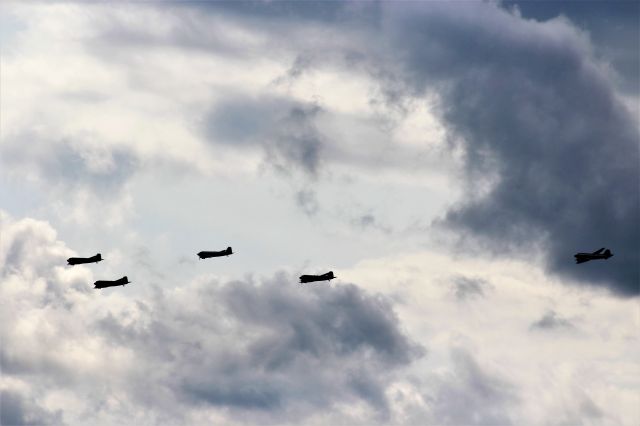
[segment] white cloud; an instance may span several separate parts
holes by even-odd
[[[48,224],[30,219],[14,220],[3,214],[1,254],[2,346],[3,389],[37,403],[29,409],[39,415],[62,416],[65,422],[118,423],[130,418],[149,423],[210,419],[259,422],[303,420],[307,423],[446,423],[574,423],[596,421],[614,424],[634,424],[637,418],[639,316],[636,301],[613,297],[601,291],[563,285],[546,277],[538,266],[520,262],[481,258],[457,258],[433,251],[369,260],[336,272],[340,281],[361,283],[368,291],[342,283],[302,287],[288,283],[293,278],[282,273],[259,284],[247,279],[224,284],[204,275],[171,290],[135,283],[142,291],[130,294],[131,287],[99,292],[90,288],[98,266],[65,267],[65,259],[72,254]],[[491,289],[474,298],[459,299],[454,291],[461,276],[489,282]],[[551,310],[570,320],[573,327],[532,329],[531,325]],[[414,341],[428,350],[423,358],[415,351]],[[389,311],[391,300],[398,319]],[[387,367],[374,374],[369,368]]]
[[[431,250],[423,253],[401,253],[396,256],[364,261],[349,269],[336,271],[336,275],[349,281],[367,283],[368,289],[390,295],[399,301],[396,310],[408,334],[429,348],[429,356],[414,367],[416,376],[434,376],[438,380],[443,380],[443,375],[456,374],[456,361],[449,358],[450,348],[459,348],[470,354],[473,363],[478,363],[504,381],[510,397],[502,402],[505,414],[515,423],[522,422],[532,424],[548,423],[553,424],[601,421],[607,424],[632,424],[638,420],[638,355],[640,340],[640,319],[637,300],[619,298],[596,288],[586,288],[576,283],[561,282],[545,275],[540,264],[488,257],[482,255],[472,258]],[[455,292],[460,276],[487,282],[492,288],[479,297],[459,300]],[[572,327],[551,327],[533,330],[532,325],[551,310],[561,318],[570,320]],[[494,412],[495,406],[488,403],[484,412],[482,406],[458,408],[462,416],[477,410],[480,417]],[[438,387],[428,383],[414,388],[414,392],[439,393]],[[427,413],[439,407],[427,404]]]
[[[416,96],[401,62],[390,62],[390,28],[406,48],[406,11],[381,9],[367,25],[352,16],[354,28],[321,19],[296,20],[306,7],[342,7],[339,3],[291,4],[288,19],[278,15],[286,3],[276,3],[272,21],[239,5],[206,5],[197,11],[183,5],[13,4],[5,8],[18,23],[3,48],[1,176],[8,194],[36,193],[25,215],[44,219],[14,219],[0,213],[0,285],[1,389],[14,421],[97,424],[304,422],[310,424],[432,423],[635,424],[639,419],[639,325],[637,299],[621,299],[587,285],[546,275],[538,248],[524,259],[468,257],[450,251],[427,226],[460,198],[465,156],[462,149],[450,151],[436,85]],[[543,42],[562,50],[563,39],[586,55],[589,45],[568,22],[534,23],[496,12],[494,5],[477,5],[458,16],[446,5],[430,18],[433,23],[482,18],[483,30],[493,35],[495,17],[524,46],[532,34],[543,34]],[[341,283],[302,289],[290,284],[298,270],[326,268],[335,269]],[[234,102],[238,105],[229,141],[205,127],[217,107],[229,113]],[[232,245],[237,254],[224,263],[196,262],[195,251]],[[106,262],[88,267],[64,267],[72,247],[89,255],[100,249]],[[125,289],[93,291],[93,280],[129,274],[134,284]],[[484,105],[492,97],[461,97],[462,105]],[[463,67],[471,53],[458,49],[455,56]],[[440,70],[447,78],[456,75],[446,67]],[[427,348],[423,358],[414,344]]]

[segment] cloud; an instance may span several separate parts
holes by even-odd
[[[323,111],[319,104],[299,102],[288,98],[269,96],[255,98],[236,94],[216,103],[212,111],[203,121],[204,130],[209,140],[215,143],[228,144],[239,148],[256,146],[262,148],[265,161],[276,170],[288,174],[296,170],[301,171],[314,178],[318,173],[321,162],[324,138],[314,122]]]
[[[10,425],[36,425],[62,424],[62,411],[51,412],[39,406],[36,402],[26,398],[17,392],[9,390],[0,389],[0,424],[9,426]]]
[[[371,411],[371,419],[388,418],[390,411],[386,391],[403,369],[424,355],[424,349],[404,335],[390,299],[379,294],[370,293],[353,284],[300,287],[289,274],[279,273],[258,283],[250,279],[221,282],[204,277],[171,290],[152,287],[140,299],[109,290],[98,292],[91,289],[91,268],[63,266],[70,251],[47,223],[28,219],[15,221],[4,215],[0,256],[3,275],[1,288],[2,317],[0,359],[4,377],[28,382],[43,396],[62,390],[76,396],[81,402],[80,412],[93,412],[85,421],[123,420],[128,413],[153,411],[160,418],[183,422],[200,411],[228,413],[230,419],[268,422],[307,418],[329,410],[338,410],[348,419],[349,413],[340,408],[340,403],[364,403]],[[128,401],[106,417],[101,401],[109,401],[116,397]],[[64,403],[54,407],[73,423],[73,410],[65,411]],[[142,413],[147,422],[159,419]]]
[[[640,384],[635,379],[633,384],[627,383],[637,362],[633,348],[638,342],[637,299],[622,298],[596,288],[569,286],[557,276],[546,274],[542,265],[535,265],[529,260],[516,260],[504,257],[491,259],[463,255],[453,256],[436,248],[419,253],[398,253],[377,259],[370,259],[347,269],[341,268],[339,276],[358,282],[366,282],[368,289],[392,296],[398,303],[395,309],[408,335],[423,343],[429,350],[428,356],[415,362],[402,382],[392,388],[398,392],[393,419],[403,419],[403,424],[473,424],[477,423],[494,424],[524,423],[529,424],[574,424],[587,423],[600,413],[602,421],[632,425],[638,420],[636,390]],[[454,279],[461,276],[474,281],[484,280],[491,285],[483,288],[485,296],[462,303],[455,297]],[[575,327],[532,328],[532,323],[544,317],[551,307],[555,313],[551,319],[570,321]]]
[[[103,196],[112,196],[114,191],[119,191],[136,170],[138,161],[135,155],[129,149],[122,147],[112,147],[102,144],[87,136],[88,141],[74,138],[60,139],[36,133],[28,133],[17,136],[7,137],[0,148],[2,163],[7,173],[17,175],[27,180],[37,180],[58,190],[73,191],[81,188],[90,187],[92,191]]]
[[[475,3],[464,8],[440,3],[420,4],[410,8],[388,7],[389,18],[386,35],[396,50],[395,73],[406,82],[405,90],[411,97],[435,92],[439,99],[439,113],[448,131],[452,145],[463,150],[466,167],[468,191],[465,199],[449,211],[439,223],[483,240],[497,254],[513,248],[521,250],[542,242],[549,270],[585,283],[605,287],[619,295],[638,295],[638,264],[640,260],[640,194],[638,187],[640,164],[637,125],[617,94],[602,67],[594,58],[586,38],[566,20],[556,19],[541,23],[523,20],[489,3]],[[620,255],[615,262],[577,269],[570,258],[574,252],[607,245]]]
[[[393,231],[390,227],[383,224],[378,220],[374,214],[368,212],[356,217],[351,220],[351,225],[355,228],[361,230],[374,229],[379,231],[385,234],[389,234]]]
[[[316,192],[311,189],[304,189],[299,191],[295,195],[295,201],[298,207],[308,216],[313,216],[317,214],[320,207],[317,198]]]
[[[433,401],[434,408],[432,412],[438,423],[449,425],[504,425],[514,423],[510,417],[509,412],[517,398],[517,392],[513,385],[501,378],[484,370],[470,353],[463,349],[457,348],[452,350],[450,355],[452,359],[454,368],[450,373],[451,377],[441,378],[442,382],[437,386]]]
[[[572,322],[558,315],[555,311],[550,310],[544,314],[542,318],[535,322],[531,325],[531,329],[549,330],[558,329],[571,329],[575,328]]]
[[[453,283],[457,300],[461,301],[468,300],[480,297],[485,297],[485,289],[491,289],[491,285],[486,281],[482,279],[465,277],[466,276],[458,276],[453,279]]]

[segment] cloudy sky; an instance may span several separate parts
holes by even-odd
[[[640,106],[640,3],[630,1],[418,2],[5,2],[0,5],[0,423],[4,424],[246,424],[637,425],[640,421]],[[606,246],[614,252],[612,259],[575,265],[572,254]],[[330,284],[298,285],[297,275],[332,270],[339,277]],[[67,267],[66,257],[100,253],[106,261],[96,265]],[[195,252],[231,246],[236,255],[199,262]],[[97,291],[92,282],[125,275],[133,285]]]

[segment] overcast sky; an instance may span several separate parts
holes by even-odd
[[[0,424],[404,424],[415,425],[592,424],[637,425],[640,421],[640,3],[634,1],[416,2],[5,2],[0,5]],[[575,265],[573,253],[611,248],[612,259]],[[334,282],[300,286],[298,275],[334,270]],[[128,275],[131,286],[93,290],[93,281]],[[67,267],[66,258],[100,253],[105,260],[99,264]],[[232,257],[199,261],[196,252],[234,247]]]

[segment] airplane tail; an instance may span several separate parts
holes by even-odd
[[[103,260],[100,253],[98,253],[97,256],[96,255],[98,261],[102,261]]]
[[[609,249],[606,249],[604,252],[604,254],[607,258],[613,256],[613,255]]]
[[[232,247],[227,247],[227,250],[228,254],[233,254]]]

